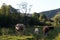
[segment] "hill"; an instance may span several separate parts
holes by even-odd
[[[41,12],[39,12],[44,14],[48,17],[51,18],[55,16],[59,11],[60,13],[60,8],[52,10]]]

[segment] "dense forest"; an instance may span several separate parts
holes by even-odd
[[[3,4],[0,9],[0,27],[12,27],[16,24],[18,23],[22,23],[26,25],[32,26],[37,25],[41,25],[41,26],[46,24],[49,25],[54,24],[55,26],[57,22],[59,25],[60,19],[60,12],[57,12],[57,13],[54,17],[50,18],[42,12],[41,13],[37,13],[35,12],[31,14],[27,13],[22,13],[17,11],[19,10],[14,8],[10,5]],[[53,14],[53,13],[52,12],[52,14]]]

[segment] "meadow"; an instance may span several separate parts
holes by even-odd
[[[45,40],[60,40],[60,27],[58,27],[58,26],[53,29],[55,30],[50,30],[47,36],[48,37],[44,37],[46,38],[44,39],[43,31],[42,33],[42,27],[40,25],[39,30],[40,30],[38,35],[37,36],[34,32],[34,28],[33,27],[29,28],[26,28],[25,35],[19,36],[21,35],[16,35],[16,33],[14,29],[8,28],[0,28],[0,40],[38,40],[36,39],[40,40],[44,40],[43,39]]]

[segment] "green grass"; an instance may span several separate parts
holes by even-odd
[[[0,40],[23,40],[24,38],[24,40],[28,38],[33,38],[33,36],[16,36],[4,35],[5,36],[0,36]]]
[[[52,40],[60,40],[60,34],[57,34],[59,35],[55,37],[56,38]]]
[[[60,40],[59,37],[60,39],[60,27],[55,27],[55,29],[50,31],[49,32],[47,38],[46,36],[46,40]]]
[[[15,35],[15,31],[13,29],[5,29],[5,28],[2,28],[2,30],[0,29],[0,33],[2,33],[0,34],[1,36],[0,36],[0,40],[23,40],[24,39],[24,40],[35,40],[36,39],[36,35],[34,34],[34,28],[27,28],[27,31],[25,32],[26,35],[20,36],[18,35],[17,36]],[[47,35],[47,37],[45,38],[45,40],[60,40],[60,27],[55,27],[54,30],[49,31],[48,35]],[[40,40],[43,39],[44,36],[43,36],[42,27],[39,27],[39,29],[40,31],[39,31],[38,39],[40,39]],[[8,32],[7,32],[8,31]],[[2,34],[2,35],[1,34]],[[34,38],[34,39],[33,39]]]

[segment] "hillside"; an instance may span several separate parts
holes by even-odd
[[[56,9],[47,11],[41,12],[39,13],[44,13],[47,17],[51,18],[55,16],[57,13],[58,12],[60,12],[60,8]]]

